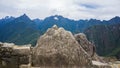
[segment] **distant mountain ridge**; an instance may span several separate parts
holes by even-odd
[[[33,20],[32,20],[25,14],[22,15],[16,18],[14,17],[8,17],[8,16],[2,19],[0,19],[0,40],[1,42],[5,42],[14,43],[18,45],[31,44],[34,46],[36,44],[37,40],[41,35],[45,33],[47,29],[52,27],[53,25],[57,25],[58,27],[62,27],[66,30],[70,31],[74,34],[76,34],[82,32],[82,33],[85,32],[85,31],[90,29],[95,26],[97,27],[98,25],[102,25],[106,26],[118,24],[120,23],[120,17],[118,16],[115,17],[109,20],[102,20],[104,21],[94,19],[86,20],[72,20],[59,15],[56,15],[47,17],[43,20],[41,20],[37,18]]]
[[[0,41],[3,42],[12,42],[19,45],[26,44],[35,44],[37,39],[40,35],[38,34],[40,34],[38,29],[37,31],[37,29],[35,23],[26,15],[25,14],[21,16],[16,18],[8,23],[4,25],[5,26],[0,29]]]
[[[67,30],[71,31],[73,33],[77,33],[82,32],[87,28],[94,25],[98,25],[105,24],[103,25],[108,24],[115,24],[120,23],[119,19],[120,21],[120,17],[117,16],[107,21],[106,20],[102,21],[94,19],[86,20],[79,20],[77,21],[66,18],[63,18],[65,17],[58,15],[54,15],[56,16],[51,16],[46,18],[43,20],[36,19],[39,21],[35,21],[34,19],[34,22],[38,24],[39,22],[40,24],[39,25],[39,29],[42,31],[46,31],[47,29],[51,27],[55,24],[60,27],[63,27]],[[56,18],[58,19],[55,19]]]
[[[32,20],[25,14],[24,14],[22,15],[21,16],[16,18],[12,17],[8,17],[8,16],[3,19],[0,19],[0,26],[2,26],[4,22],[5,23],[3,28],[0,29],[1,31],[2,29],[2,33],[0,30],[1,33],[6,34],[3,32],[5,32],[5,28],[6,30],[9,26],[10,28],[10,29],[14,27],[20,26],[20,28],[23,28],[23,26],[25,27],[29,27],[31,28],[32,26],[32,29],[39,31],[40,34],[44,34],[45,33],[47,29],[51,27],[55,24],[59,27],[61,27],[65,28],[65,29],[70,31],[74,34],[81,32],[84,32],[85,29],[92,26],[96,25],[107,24],[113,24],[120,23],[119,20],[120,22],[120,17],[117,16],[107,21],[103,20],[105,21],[95,20],[97,19],[83,20],[79,20],[77,21],[66,18],[62,17],[64,16],[56,15],[48,17],[43,20],[37,19]],[[21,29],[19,30],[17,31],[24,31]],[[3,39],[2,37],[0,40],[0,42],[2,38]],[[15,28],[14,28],[14,29],[18,30]],[[8,31],[7,29],[6,33]],[[11,28],[10,26],[11,24]],[[3,41],[5,41],[4,39]],[[20,23],[21,22],[23,23]],[[0,35],[1,37],[1,34]]]
[[[1,19],[0,20],[0,28],[1,28],[6,24],[15,19],[15,18],[11,16],[12,17],[6,16],[5,18]]]

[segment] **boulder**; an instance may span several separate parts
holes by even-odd
[[[92,59],[93,60],[101,62],[106,62],[101,58],[103,57],[98,56],[96,52],[96,48],[94,44],[88,41],[86,35],[83,33],[78,33],[80,34],[75,34],[74,36],[75,38],[83,49],[89,54],[87,55],[90,55]]]
[[[91,57],[94,56],[95,52],[95,48],[94,44],[93,44],[87,40],[86,35],[82,33],[78,33],[80,34],[75,34],[74,36],[75,38],[81,46]]]
[[[91,56],[87,54],[87,53],[76,40],[72,34],[71,32],[67,31],[63,28],[58,28],[55,24],[53,27],[48,29],[46,33],[40,37],[35,48],[33,50],[33,66],[51,66],[55,67],[53,66],[57,67],[56,66],[62,67],[66,66],[64,67],[70,67],[72,66],[79,67],[83,68],[82,67],[88,68],[92,67],[92,62],[90,57]]]

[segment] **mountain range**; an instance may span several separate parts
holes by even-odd
[[[97,49],[97,53],[100,55],[114,55],[120,52],[120,47],[119,47],[120,43],[120,24],[120,17],[118,16],[111,18],[113,19],[107,20],[103,20],[103,21],[95,19],[83,20],[74,20],[66,18],[60,15],[56,15],[47,17],[46,18],[42,20],[37,18],[32,20],[25,14],[22,15],[16,18],[11,16],[7,16],[4,18],[0,19],[0,42],[3,42],[14,43],[18,45],[31,44],[34,46],[35,46],[38,38],[45,33],[47,29],[51,27],[55,24],[59,27],[62,27],[67,30],[72,32],[74,34],[81,33],[79,32],[84,33],[86,34],[88,39],[95,44]],[[109,54],[112,52],[109,51],[111,51],[115,54]],[[119,48],[118,50],[115,48]],[[118,51],[115,51],[116,50]]]

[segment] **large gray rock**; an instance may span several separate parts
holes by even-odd
[[[95,48],[94,44],[93,44],[87,40],[86,35],[82,33],[78,33],[80,34],[75,34],[74,36],[75,38],[81,46],[91,57],[94,56],[95,52]]]
[[[46,33],[42,36],[40,38],[38,41],[38,43],[34,49],[33,55],[34,53],[33,60],[33,66],[59,66],[59,67],[63,66],[67,67],[66,66],[70,67],[68,66],[78,66],[82,68],[83,67],[88,68],[92,67],[92,64],[91,59],[89,55],[87,53],[75,39],[71,32],[67,31],[62,28],[58,28],[57,26],[53,26],[52,28],[48,29]]]
[[[82,33],[78,33],[80,34],[75,34],[74,36],[75,38],[81,46],[88,54],[89,55],[91,56],[92,60],[101,62],[105,62],[105,60],[101,57],[96,54],[96,49],[94,44],[88,41],[86,35]]]
[[[94,64],[92,61],[93,66],[93,68],[111,68],[102,57],[98,56],[96,53],[96,49],[94,44],[88,41],[85,34],[81,33],[77,34],[74,35],[75,38],[81,46],[88,54],[88,56],[89,54],[93,62],[94,61],[98,62],[97,63],[97,66],[95,62]]]

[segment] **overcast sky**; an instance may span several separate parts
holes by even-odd
[[[32,19],[37,18],[44,19],[46,17],[53,15],[61,15],[68,18],[77,20],[80,19],[88,19],[92,18],[99,19],[109,19],[115,16],[120,16],[120,0],[0,0],[0,18],[2,18],[6,16],[12,16],[17,17],[25,13]]]

